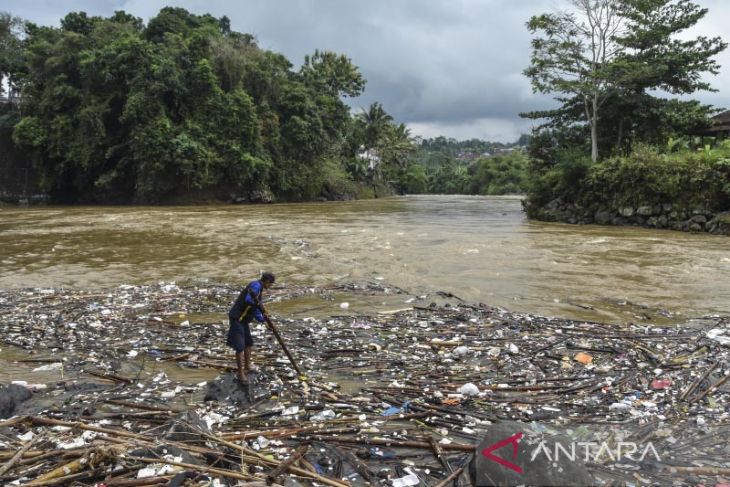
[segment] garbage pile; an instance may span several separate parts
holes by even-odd
[[[663,454],[660,462],[628,463],[619,458],[593,462],[589,471],[599,485],[660,485],[720,484],[730,478],[730,453],[727,441],[730,425],[730,318],[708,316],[679,327],[583,322],[515,313],[481,304],[469,304],[448,293],[414,297],[394,287],[375,282],[323,288],[291,287],[272,290],[269,301],[280,302],[315,296],[332,305],[332,317],[273,317],[305,377],[298,375],[264,324],[254,325],[254,363],[260,368],[245,385],[235,381],[233,352],[225,346],[228,309],[239,289],[210,283],[127,286],[98,292],[45,289],[0,292],[1,348],[27,352],[18,362],[31,363],[38,374],[49,374],[45,383],[10,377],[0,389],[0,479],[7,485],[310,485],[383,485],[394,486],[471,485],[477,446],[497,423],[513,420],[544,432],[553,427],[618,426],[631,431],[634,439],[652,439]],[[331,302],[334,293],[364,296],[399,296],[405,309],[369,314],[343,314],[347,307]],[[209,379],[198,381],[201,371],[209,371]]]

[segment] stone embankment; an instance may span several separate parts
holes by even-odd
[[[668,204],[610,207],[586,207],[579,204],[565,202],[560,199],[555,199],[542,208],[530,208],[530,214],[533,218],[544,221],[553,221],[574,224],[631,225],[653,228],[690,232],[708,232],[714,234],[730,235],[730,211],[716,212],[701,208],[684,208],[674,204]]]

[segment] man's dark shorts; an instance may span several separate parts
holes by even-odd
[[[245,347],[249,346],[253,346],[254,342],[251,333],[249,324],[251,320],[244,321],[242,322],[233,318],[229,317],[229,323],[230,325],[227,338],[227,344],[231,347],[238,353],[243,352]]]

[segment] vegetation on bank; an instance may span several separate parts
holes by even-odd
[[[62,19],[60,28],[37,26],[3,14],[0,24],[13,27],[2,30],[0,75],[10,81],[11,94],[21,93],[16,110],[1,122],[14,127],[14,141],[32,156],[43,188],[58,202],[161,202],[192,193],[228,199],[305,199],[354,197],[359,192],[387,188],[387,178],[403,175],[412,146],[405,126],[396,124],[378,103],[365,112],[354,116],[342,98],[359,96],[366,83],[357,67],[345,55],[316,51],[297,69],[281,54],[261,49],[251,35],[231,30],[229,20],[166,7],[147,23],[122,11],[106,19],[73,12]],[[379,154],[377,166],[360,156],[373,148]]]
[[[690,1],[658,0],[565,0],[572,10],[533,17],[527,24],[534,36],[531,64],[525,72],[538,92],[553,93],[560,106],[553,110],[525,113],[524,117],[542,120],[543,124],[534,132],[530,142],[529,188],[526,208],[530,216],[540,217],[547,205],[574,204],[580,207],[615,211],[623,205],[638,207],[644,205],[661,204],[692,209],[701,208],[718,212],[730,209],[728,159],[728,146],[692,148],[697,146],[687,134],[706,127],[715,108],[692,100],[669,97],[713,89],[706,81],[706,74],[716,74],[719,68],[714,57],[727,46],[720,38],[680,38],[684,31],[696,25],[709,12]]]
[[[412,194],[462,194],[485,195],[521,194],[526,192],[528,185],[528,158],[522,147],[530,140],[525,134],[515,143],[490,142],[476,139],[461,141],[440,137],[421,141],[413,155],[410,169],[405,180],[405,191]]]
[[[57,28],[34,25],[7,14],[0,14],[0,78],[6,79],[17,104],[0,118],[0,126],[12,129],[14,143],[32,159],[41,187],[54,201],[72,203],[186,202],[215,200],[252,201],[334,199],[381,196],[396,193],[455,193],[496,194],[525,191],[526,158],[519,152],[485,159],[484,153],[496,153],[512,146],[475,140],[460,143],[443,137],[416,143],[404,124],[396,122],[378,102],[355,114],[342,99],[361,95],[366,82],[356,66],[345,55],[315,51],[298,69],[282,54],[261,49],[251,35],[233,31],[227,18],[192,14],[183,9],[166,7],[147,23],[120,10],[109,18],[91,17],[82,12],[68,14]]]
[[[563,203],[573,204],[591,214],[607,209],[651,207],[658,205],[672,205],[673,209],[687,213],[698,212],[717,213],[730,209],[730,141],[726,141],[714,148],[708,146],[701,150],[683,149],[675,152],[661,151],[654,147],[646,145],[639,146],[629,155],[608,158],[600,163],[592,163],[589,157],[563,154],[560,164],[544,171],[534,183],[527,212],[538,210],[558,199]]]

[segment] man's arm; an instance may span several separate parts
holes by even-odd
[[[254,306],[255,315],[255,319],[260,322],[264,322],[265,318],[264,314],[265,312],[263,307],[259,300],[258,296],[260,295],[261,289],[261,285],[260,281],[256,281],[249,286],[249,292],[246,298],[247,303]]]

